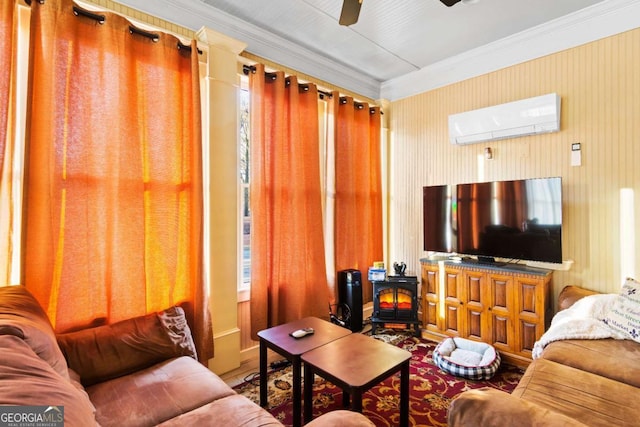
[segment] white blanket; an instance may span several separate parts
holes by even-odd
[[[550,327],[534,345],[532,352],[533,359],[540,357],[545,346],[552,342],[561,340],[572,339],[602,339],[606,338],[625,339],[624,335],[608,327],[601,319],[606,316],[612,303],[618,296],[618,294],[599,294],[587,296],[579,300],[570,307],[557,313],[553,318]]]

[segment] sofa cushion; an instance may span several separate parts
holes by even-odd
[[[640,415],[636,403],[640,398],[640,389],[632,386],[564,365],[544,359],[538,359],[530,364],[521,380],[512,395],[572,418],[587,425],[607,427],[614,426],[635,426]]]
[[[183,311],[180,307],[173,307],[164,311],[134,318],[111,324],[58,335],[58,342],[70,367],[80,375],[82,383],[86,386],[128,374],[151,366],[162,361],[181,356],[196,358],[195,347]]]
[[[149,426],[163,422],[218,399],[235,394],[233,390],[212,372],[190,357],[181,357],[159,363],[149,368],[121,377],[87,387],[87,392],[96,408],[96,418],[103,427],[114,426]]]
[[[622,382],[640,388],[640,344],[630,340],[599,339],[597,340],[564,340],[551,343],[544,350],[541,357],[545,359],[569,366],[614,380]]]
[[[640,283],[632,278],[627,278],[621,289],[620,293],[608,311],[601,320],[609,326],[609,327],[623,333],[630,339],[640,342]]]
[[[275,426],[283,426],[271,414],[245,397],[240,395],[234,394],[214,401],[164,422],[159,426],[166,427],[173,426],[177,427],[190,426],[258,426],[262,427]]]
[[[0,334],[24,337],[24,340],[38,356],[48,363],[54,370],[64,378],[68,379],[67,363],[56,341],[54,330],[48,317],[34,296],[23,286],[6,286],[0,288]]]
[[[502,391],[487,387],[465,391],[452,401],[448,411],[448,427],[490,426],[547,427],[586,427],[585,424],[554,411],[531,402],[521,399]]]
[[[12,335],[0,336],[0,352],[2,359],[0,366],[0,405],[54,406],[59,407],[64,407],[64,426],[96,426],[94,408],[85,393],[75,387],[69,380],[62,377],[45,361],[35,354],[30,345],[22,339]]]
[[[336,426],[345,427],[375,427],[374,423],[361,413],[348,410],[336,410],[324,414],[319,417],[314,419],[305,425],[305,427],[332,427]]]
[[[161,427],[206,426],[245,426],[249,427],[258,426],[262,427],[277,426],[283,425],[268,412],[245,397],[235,394],[215,401],[160,424]],[[374,423],[360,413],[347,410],[337,410],[326,413],[306,424],[307,427],[375,427]]]

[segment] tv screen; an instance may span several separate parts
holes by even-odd
[[[457,235],[455,227],[455,217],[452,215],[455,210],[455,186],[447,185],[431,186],[423,188],[423,202],[424,208],[423,212],[424,222],[424,246],[425,250],[439,252],[445,252],[449,253],[457,251]]]
[[[513,259],[558,263],[562,262],[561,230],[562,226],[562,201],[561,178],[540,178],[533,179],[462,184],[449,186],[429,186],[423,188],[424,220],[424,250],[431,251],[475,255],[482,260],[491,259],[495,257]]]

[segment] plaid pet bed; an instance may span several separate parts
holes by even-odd
[[[489,344],[477,342],[460,338],[447,338],[436,346],[432,356],[435,363],[439,368],[453,375],[475,380],[488,379],[492,377],[500,366],[501,360],[499,353]],[[455,351],[459,349],[467,352],[473,352],[477,353],[479,363],[473,365],[456,360],[456,355]]]

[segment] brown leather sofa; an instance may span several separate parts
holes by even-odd
[[[158,313],[108,325],[56,336],[46,314],[33,296],[22,286],[0,287],[0,405],[39,406],[63,408],[65,426],[189,426],[195,425],[246,426],[278,426],[283,425],[266,411],[248,399],[236,393],[217,376],[195,359],[195,348],[182,310],[177,306]],[[308,426],[373,426],[362,414],[348,411],[335,411],[317,418]]]
[[[554,341],[545,347],[540,357],[531,363],[515,390],[510,394],[487,388],[464,392],[452,402],[448,415],[449,426],[640,426],[640,410],[637,403],[640,398],[640,344],[634,341],[607,339],[570,339]],[[559,309],[567,308],[580,298],[595,293],[573,286],[565,287],[559,297]]]

